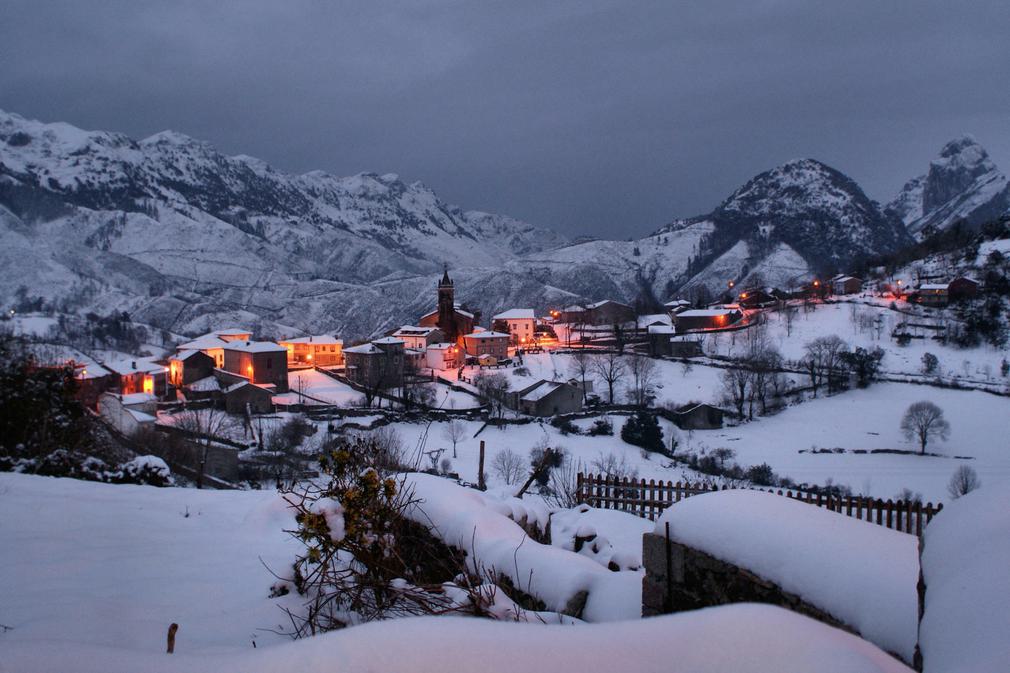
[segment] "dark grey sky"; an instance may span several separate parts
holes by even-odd
[[[422,180],[450,202],[511,215],[573,234],[620,237],[647,232],[675,217],[704,213],[750,176],[791,158],[810,155],[853,176],[876,200],[888,200],[907,178],[922,172],[945,141],[966,131],[976,136],[1005,171],[1010,169],[1010,3],[1005,0],[812,1],[520,2],[413,0],[404,3],[273,0],[185,2],[4,0],[0,14],[0,107],[26,116],[143,136],[168,128],[210,141],[227,153],[257,155],[283,171],[322,169],[342,175],[366,171],[399,173],[404,180]]]

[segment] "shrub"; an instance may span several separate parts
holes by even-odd
[[[948,492],[952,499],[956,499],[980,487],[981,483],[976,471],[971,467],[967,465],[960,465],[953,474],[948,484]]]
[[[639,411],[628,418],[621,430],[621,437],[626,443],[644,448],[652,452],[666,453],[663,438],[663,433],[655,414],[644,411]]]
[[[560,417],[555,417],[550,421],[550,425],[558,429],[561,433],[563,435],[575,434],[576,435],[580,434],[580,430],[570,418]]]
[[[599,418],[594,421],[592,426],[589,428],[588,433],[591,436],[613,436],[613,426],[611,422],[608,418]]]
[[[761,464],[752,466],[746,470],[746,478],[756,485],[763,486],[774,486],[778,481],[777,476],[772,469],[766,462]]]

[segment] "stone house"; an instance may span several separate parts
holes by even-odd
[[[559,320],[563,322],[597,326],[602,325],[624,324],[635,320],[635,311],[631,306],[611,300],[604,300],[582,306],[577,305],[564,308],[560,313]]]
[[[453,343],[442,342],[430,344],[425,351],[425,366],[430,369],[437,371],[441,371],[459,368],[463,363],[463,350],[457,345]]]
[[[405,349],[412,349],[421,351],[425,351],[429,345],[438,343],[442,343],[446,341],[445,335],[438,327],[430,326],[402,326],[390,335],[393,338],[403,341]]]
[[[484,330],[468,334],[463,337],[466,354],[473,357],[489,356],[497,360],[504,360],[508,358],[508,349],[511,338],[510,334]]]
[[[839,295],[856,294],[862,292],[863,281],[856,277],[840,274],[831,279],[830,284],[832,294]]]
[[[150,357],[144,358],[108,360],[102,365],[114,374],[112,387],[122,394],[127,395],[138,393],[145,393],[154,395],[159,398],[163,398],[167,393],[168,367]]]
[[[706,403],[693,403],[676,408],[670,415],[670,420],[679,428],[683,430],[712,429],[718,429],[723,427],[724,413],[722,409]]]
[[[269,413],[273,411],[273,390],[244,380],[226,387],[223,391],[223,395],[226,411],[231,414],[245,414],[247,409],[253,413]]]
[[[584,397],[582,389],[577,385],[567,382],[541,380],[521,390],[510,393],[510,406],[521,413],[528,415],[542,417],[581,411]]]
[[[97,404],[99,415],[113,427],[126,436],[132,436],[143,428],[152,427],[156,424],[157,401],[154,395],[145,393],[119,394],[106,391],[99,396]]]
[[[258,385],[273,385],[275,392],[288,392],[287,349],[277,343],[261,341],[229,341],[224,347],[224,370],[243,377]]]
[[[690,331],[721,329],[732,325],[741,320],[743,315],[739,309],[731,308],[718,308],[716,309],[697,309],[684,311],[674,316],[676,331],[679,334]]]
[[[211,376],[216,365],[215,360],[209,355],[202,351],[196,350],[181,350],[169,358],[169,384],[176,388],[182,388]]]
[[[405,365],[405,346],[403,340],[386,337],[368,343],[346,348],[344,350],[346,376],[352,382],[370,389],[380,389],[400,386],[403,380]]]

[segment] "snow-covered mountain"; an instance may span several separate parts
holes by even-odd
[[[846,269],[867,256],[896,250],[911,242],[903,226],[896,218],[884,214],[876,203],[869,199],[855,182],[835,169],[813,159],[797,159],[757,175],[737,190],[711,213],[692,222],[708,222],[712,231],[704,237],[683,281],[685,288],[704,286],[714,292],[725,287],[729,280],[742,284],[768,284],[784,287],[797,284],[811,275]],[[686,225],[678,222],[659,231],[681,231]]]
[[[908,181],[886,209],[902,220],[911,234],[919,238],[946,229],[956,222],[965,221],[972,227],[1010,211],[1010,188],[1005,177],[991,160],[983,147],[970,136],[965,135],[946,144],[938,157],[931,162],[927,173]]]
[[[227,313],[246,321],[253,317],[283,326],[309,329],[324,326],[365,334],[375,325],[402,320],[415,303],[426,309],[432,298],[417,292],[444,264],[496,269],[520,255],[566,244],[564,236],[505,216],[465,211],[443,202],[422,183],[405,184],[395,175],[361,174],[343,179],[320,172],[289,176],[250,156],[224,157],[208,144],[174,132],[163,132],[138,142],[117,133],[84,131],[63,123],[45,124],[0,111],[0,232],[7,271],[0,280],[0,298],[6,300],[19,291],[102,313],[117,309],[178,332],[198,326],[202,315]]]
[[[47,124],[0,112],[0,265],[0,303],[26,297],[43,297],[60,312],[129,312],[134,319],[183,335],[229,324],[250,325],[267,335],[326,330],[352,337],[370,335],[415,319],[433,306],[435,282],[445,262],[452,268],[459,299],[483,310],[485,316],[507,307],[531,306],[542,309],[605,298],[652,303],[703,286],[715,294],[728,280],[790,286],[813,274],[854,264],[863,256],[890,252],[910,241],[903,224],[870,201],[850,178],[814,160],[795,160],[754,177],[706,216],[676,220],[642,239],[568,241],[560,234],[501,215],[464,210],[446,203],[421,183],[406,184],[393,174],[338,177],[319,172],[290,176],[249,155],[225,156],[206,143],[168,130],[140,141],[115,133],[84,131],[63,123]]]

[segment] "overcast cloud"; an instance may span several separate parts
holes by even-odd
[[[186,2],[5,0],[0,7],[0,107],[26,116],[143,136],[169,128],[210,141],[227,153],[259,156],[283,171],[396,172],[406,181],[422,180],[453,204],[511,215],[572,234],[622,237],[643,234],[673,218],[706,212],[751,175],[797,156],[815,157],[853,176],[873,198],[887,201],[906,179],[922,172],[945,141],[964,132],[973,133],[1006,172],[1010,164],[1010,1],[956,2],[934,0],[817,2],[753,0],[738,2],[456,2],[436,0],[352,3],[304,0]]]

